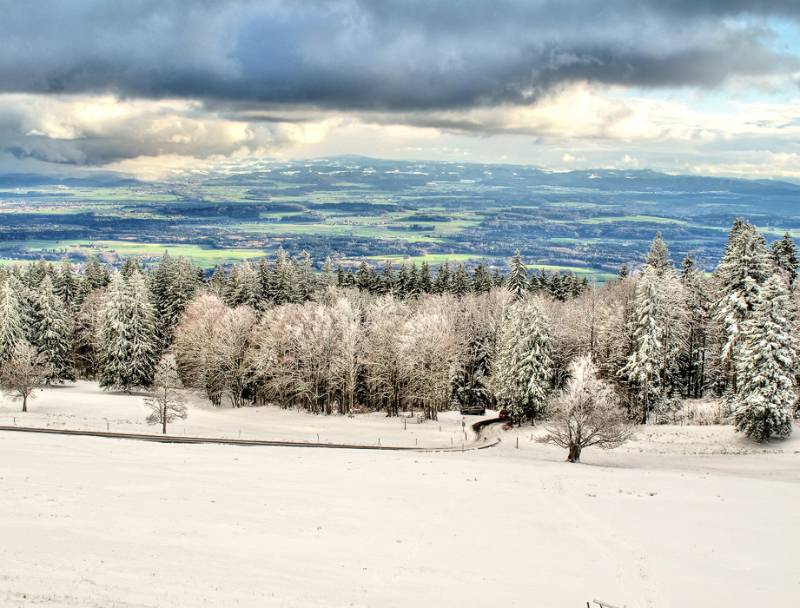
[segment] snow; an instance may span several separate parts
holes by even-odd
[[[391,446],[432,448],[459,446],[464,440],[463,417],[467,433],[467,444],[474,437],[470,425],[482,417],[462,416],[455,411],[440,414],[438,422],[424,421],[418,424],[416,416],[405,421],[398,417],[388,418],[382,413],[359,414],[353,418],[338,415],[326,416],[288,410],[273,406],[235,408],[227,407],[216,408],[198,393],[186,391],[188,418],[168,425],[168,434],[192,436],[312,442],[365,444]],[[19,403],[0,396],[0,425],[10,425],[136,433],[160,433],[160,427],[146,424],[149,409],[144,405],[144,394],[131,395],[124,393],[103,391],[95,382],[79,381],[44,388],[36,393],[36,398],[29,400],[29,412],[22,416]],[[487,412],[487,417],[495,416],[494,412]]]
[[[104,607],[305,606],[315,607],[498,606],[581,608],[594,598],[628,608],[792,606],[800,590],[800,428],[791,439],[759,446],[747,443],[729,427],[650,426],[639,432],[635,441],[610,453],[587,448],[581,465],[564,464],[565,451],[535,441],[542,427],[499,431],[504,441],[496,448],[470,452],[431,453],[162,444],[94,438],[0,433],[0,606]],[[187,425],[195,418],[193,430],[227,432],[247,422],[249,433],[268,438],[283,434],[307,437],[311,429],[353,438],[394,426],[396,438],[404,433],[396,420],[367,416],[345,419],[263,408],[234,411],[205,409],[194,403]],[[49,390],[31,404],[33,416],[60,409],[66,421],[92,425],[102,420],[103,409],[118,409],[117,419],[140,426],[146,411],[129,396],[92,397],[91,385]],[[415,425],[415,432],[438,434],[438,425]],[[8,417],[12,406],[4,403],[0,415]]]

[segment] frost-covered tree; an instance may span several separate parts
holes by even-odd
[[[71,368],[72,331],[71,322],[65,303],[55,293],[52,282],[49,276],[45,276],[34,293],[33,312],[31,319],[33,338],[33,344],[37,350],[46,369],[45,382],[49,383],[75,379]]]
[[[227,393],[234,408],[242,407],[245,402],[245,391],[252,372],[250,361],[253,331],[257,321],[255,310],[245,306],[241,306],[234,309],[226,310],[214,328],[207,364],[208,381],[211,386],[218,387]]]
[[[798,259],[797,247],[793,239],[787,231],[781,240],[773,241],[770,252],[770,258],[775,269],[783,273],[789,283],[790,287],[794,286],[796,281],[800,262]]]
[[[180,390],[182,386],[174,355],[165,354],[161,359],[156,367],[149,395],[145,399],[145,405],[151,411],[146,420],[148,424],[160,424],[162,428],[162,435],[167,433],[167,424],[173,422],[177,419],[185,420],[188,416],[183,394]]]
[[[55,275],[53,281],[53,288],[55,292],[67,308],[67,310],[74,311],[79,304],[79,278],[74,272],[71,264],[66,257],[61,262],[59,269]]]
[[[641,421],[646,424],[649,411],[658,399],[665,397],[678,379],[678,368],[681,340],[680,332],[684,326],[684,309],[681,284],[673,270],[668,268],[660,277],[655,267],[647,266],[638,279],[629,327],[634,346],[618,376],[632,387],[641,407]]]
[[[672,268],[672,264],[670,260],[669,253],[666,245],[662,238],[661,233],[657,232],[656,236],[651,245],[646,260],[646,265],[654,270],[658,276],[663,276],[665,272]]]
[[[186,307],[193,297],[197,286],[197,273],[192,264],[184,258],[173,258],[166,250],[153,276],[150,287],[152,294],[152,299],[156,322],[157,334],[160,342],[160,346],[163,350],[171,343],[174,330]]]
[[[41,386],[44,381],[46,370],[44,363],[34,347],[23,340],[16,344],[10,358],[0,364],[0,387],[7,395],[13,399],[22,401],[22,412],[27,412],[28,400],[33,397],[34,391]]]
[[[788,293],[782,277],[774,275],[765,282],[752,315],[742,326],[736,362],[739,381],[734,413],[734,423],[737,430],[758,442],[774,437],[783,438],[790,435],[792,426],[792,412],[797,399],[794,377],[794,370],[798,360],[798,343],[793,325],[788,314]]]
[[[708,285],[703,273],[693,263],[688,255],[683,266],[682,281],[684,288],[687,316],[686,320],[688,324],[682,362],[686,396],[698,398],[703,396],[706,384],[708,333],[712,303],[710,298]]]
[[[0,363],[9,359],[12,355],[16,346],[25,339],[24,320],[22,307],[18,295],[21,289],[21,283],[13,276],[9,276],[0,288]]]
[[[759,290],[770,274],[764,239],[752,224],[740,219],[734,223],[730,233],[724,256],[715,272],[715,277],[718,287],[717,301],[714,312],[714,317],[721,327],[723,341],[720,347],[720,362],[734,393],[738,390],[736,355],[739,336],[744,323],[752,316],[758,298]]]
[[[507,409],[512,420],[519,423],[525,420],[533,420],[543,413],[551,386],[552,372],[552,363],[550,355],[551,342],[544,317],[538,306],[532,301],[522,300],[509,308],[500,332],[496,360],[494,366],[493,385],[499,406]]]
[[[507,290],[511,292],[517,301],[521,300],[530,287],[528,270],[523,261],[519,250],[516,250],[510,262],[510,271],[504,283]]]
[[[154,315],[148,289],[143,276],[139,273],[134,273],[127,282],[121,273],[116,273],[111,280],[100,315],[98,346],[100,368],[99,375],[101,387],[128,391],[133,387],[145,387],[150,385],[157,360],[158,345]]]
[[[221,321],[228,309],[217,295],[204,294],[194,299],[188,306],[179,325],[176,329],[172,350],[176,357],[176,362],[184,385],[191,388],[203,390],[213,405],[220,407],[224,390],[224,379],[213,369],[214,361],[212,357],[216,335]]]
[[[409,380],[409,396],[423,411],[426,419],[437,420],[439,412],[447,408],[449,404],[451,381],[459,362],[461,344],[455,331],[453,321],[450,317],[455,307],[452,299],[445,296],[425,300],[406,323],[401,342],[399,346],[403,356],[402,360],[406,369],[405,374]]]
[[[409,367],[404,364],[403,354],[398,346],[405,340],[406,323],[411,313],[406,304],[391,297],[384,297],[375,301],[366,311],[365,335],[363,340],[364,348],[364,362],[366,369],[366,383],[372,398],[377,405],[385,410],[388,416],[398,416],[407,395]]]
[[[568,450],[567,460],[574,463],[579,462],[582,450],[587,447],[595,446],[605,449],[617,447],[627,440],[631,431],[626,419],[626,414],[611,386],[600,378],[590,355],[584,355],[573,361],[570,367],[570,376],[565,387],[553,402],[550,408],[551,415],[547,425],[546,441]]]

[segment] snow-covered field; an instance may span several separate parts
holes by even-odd
[[[562,451],[535,441],[541,430],[525,428],[505,432],[498,448],[464,453],[375,452],[289,448],[157,444],[109,439],[0,433],[0,606],[128,607],[279,606],[357,607],[498,606],[581,608],[594,598],[627,608],[793,606],[800,595],[800,431],[787,441],[761,447],[749,445],[728,427],[673,427],[644,428],[633,443],[612,452],[585,450],[583,465],[566,465]],[[265,416],[264,438],[350,423],[349,438],[387,423],[386,419],[320,417],[271,409],[263,413],[210,411],[202,425],[200,411],[191,411],[201,432]],[[102,419],[86,405],[72,422]],[[31,403],[34,411],[45,408],[49,395]],[[47,406],[68,409],[65,397]],[[12,404],[3,404],[2,417],[10,415]],[[130,411],[113,419],[134,418]],[[51,390],[65,396],[70,389]]]
[[[442,413],[438,422],[423,421],[418,423],[416,418],[388,418],[382,413],[360,414],[354,417],[313,415],[271,406],[234,409],[230,407],[216,408],[198,394],[186,391],[188,419],[168,425],[168,433],[175,435],[310,442],[366,444],[432,448],[458,446],[465,440],[464,427],[467,432],[467,444],[473,437],[470,425],[481,418],[472,415],[464,419],[456,412]],[[80,381],[63,385],[43,388],[29,404],[27,414],[20,414],[20,404],[0,396],[0,425],[13,425],[68,429],[160,434],[160,427],[146,424],[148,412],[143,396],[102,391],[95,382]]]

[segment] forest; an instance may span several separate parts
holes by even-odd
[[[790,434],[797,403],[798,258],[795,245],[789,234],[768,246],[755,226],[741,218],[733,223],[721,262],[712,274],[701,271],[689,255],[676,267],[660,234],[656,234],[645,260],[621,268],[618,277],[600,285],[568,274],[530,273],[517,251],[505,272],[443,264],[434,273],[427,264],[374,267],[364,261],[355,272],[326,262],[318,273],[308,254],[292,257],[281,250],[275,258],[205,273],[186,259],[165,254],[158,265],[147,269],[131,257],[117,270],[93,259],[77,267],[65,258],[59,265],[43,261],[0,269],[0,384],[25,402],[32,387],[83,378],[97,380],[106,390],[124,391],[153,386],[155,371],[171,361],[183,386],[202,392],[216,406],[242,407],[269,404],[327,415],[350,415],[364,411],[384,411],[388,417],[410,411],[434,420],[441,411],[477,404],[502,410],[516,424],[562,416],[584,392],[608,405],[629,424],[673,421],[686,399],[716,396],[725,407],[719,417],[758,442]]]

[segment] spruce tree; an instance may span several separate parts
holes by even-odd
[[[448,262],[443,262],[438,268],[436,277],[432,289],[433,293],[440,294],[447,293],[450,289],[451,276]]]
[[[450,288],[450,292],[459,297],[462,297],[471,291],[470,278],[465,269],[463,264],[459,264],[452,276]]]
[[[25,340],[24,321],[22,310],[18,295],[21,285],[14,276],[9,276],[0,289],[0,365],[12,356],[17,345]]]
[[[508,410],[511,419],[517,423],[527,420],[532,420],[543,413],[551,386],[552,366],[550,355],[550,339],[546,326],[544,317],[537,305],[529,301],[520,301],[510,307],[501,328],[492,382],[499,405]]]
[[[70,359],[72,336],[69,314],[63,301],[56,295],[50,278],[46,276],[43,280],[34,294],[34,312],[32,316],[33,336],[32,342],[40,356],[40,360],[45,368],[44,380],[47,384],[75,379],[71,369]]]
[[[646,423],[649,411],[655,401],[661,394],[660,367],[664,357],[664,329],[659,308],[658,277],[656,268],[650,265],[643,273],[636,287],[636,295],[633,312],[632,327],[634,350],[628,357],[624,367],[618,372],[621,377],[637,388],[642,407],[642,424]]]
[[[764,441],[773,437],[784,438],[790,435],[792,428],[792,412],[797,400],[794,379],[794,369],[798,359],[798,344],[789,314],[789,295],[782,277],[774,275],[765,282],[752,316],[743,324],[736,361],[739,383],[735,402],[734,421],[736,429],[756,441]]]
[[[778,240],[772,243],[770,257],[774,267],[785,275],[791,288],[795,285],[800,264],[798,261],[797,248],[793,239],[787,231],[781,240]]]
[[[100,325],[98,350],[101,387],[125,390],[135,387],[146,387],[151,383],[157,358],[158,347],[153,309],[142,273],[134,273],[127,282],[119,272],[113,277],[100,312]]]
[[[67,258],[63,258],[61,262],[59,269],[53,281],[53,287],[56,293],[64,303],[68,310],[72,311],[77,310],[78,306],[77,301],[78,297],[79,281],[74,272],[71,264]]]
[[[646,260],[646,265],[653,269],[658,276],[662,276],[667,270],[672,268],[672,264],[669,257],[669,253],[666,245],[662,238],[661,233],[658,231],[655,238],[652,242]]]
[[[516,250],[514,255],[510,263],[510,271],[505,283],[506,289],[511,292],[517,301],[520,301],[529,288],[528,270],[523,261],[519,250]]]
[[[492,280],[487,268],[483,263],[476,265],[474,270],[472,283],[474,291],[478,293],[482,293],[490,291],[492,287]]]
[[[736,351],[740,332],[743,325],[752,315],[758,298],[758,291],[769,275],[769,268],[764,240],[755,227],[744,220],[737,219],[731,230],[723,258],[715,272],[715,278],[719,287],[714,315],[722,330],[723,336],[723,343],[720,354],[720,361],[727,374],[727,378],[734,393],[737,389]]]
[[[427,261],[423,261],[421,264],[419,276],[419,289],[421,293],[431,293],[433,290],[433,282],[430,267]]]

